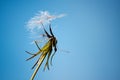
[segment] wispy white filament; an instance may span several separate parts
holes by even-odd
[[[28,30],[30,30],[32,33],[34,30],[38,30],[43,26],[41,24],[47,25],[48,24],[53,20],[57,19],[58,18],[64,17],[66,15],[64,14],[56,15],[52,15],[47,11],[42,11],[40,12],[35,16],[32,18],[27,22],[27,26]]]

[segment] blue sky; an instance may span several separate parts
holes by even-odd
[[[50,71],[46,70],[47,71],[43,72],[43,64],[42,66],[39,70],[36,77],[35,76],[35,80],[120,80],[120,1],[118,0],[0,0],[0,38],[0,75],[0,80],[29,80],[30,76],[32,75],[33,71],[31,68],[38,57],[37,58],[27,62],[25,60],[31,55],[26,54],[25,51],[26,50],[33,52],[36,52],[37,50],[36,46],[30,44],[31,39],[29,37],[29,33],[26,29],[25,25],[28,20],[35,15],[38,11],[42,11],[46,10],[50,12],[52,14],[59,14],[63,13],[67,14],[67,16],[59,19],[57,19],[52,23],[53,29],[53,31],[56,36],[58,40],[58,51],[54,57],[53,62],[53,66],[50,66]],[[70,51],[70,53],[66,53],[61,50],[65,50]]]

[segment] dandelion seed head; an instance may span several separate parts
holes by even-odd
[[[28,21],[26,26],[27,26],[28,31],[30,31],[30,34],[35,37],[35,36],[39,36],[37,35],[39,34],[41,30],[40,30],[43,26],[44,25],[44,26],[48,26],[52,21],[58,18],[61,18],[65,16],[65,14],[56,15],[52,15],[47,11],[39,11],[36,15],[29,20]],[[43,24],[43,25],[42,25],[42,24]]]

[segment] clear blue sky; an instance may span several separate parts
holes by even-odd
[[[30,77],[33,72],[31,68],[36,60],[37,58],[27,62],[25,60],[31,55],[26,54],[25,51],[26,50],[34,52],[38,51],[35,45],[31,45],[29,44],[31,40],[30,41],[29,34],[25,27],[26,22],[32,17],[39,11],[47,10],[51,13],[55,14],[66,13],[67,15],[66,17],[53,21],[53,31],[56,36],[58,40],[58,51],[54,57],[53,62],[53,66],[50,66],[50,71],[46,70],[47,71],[43,72],[43,66],[40,68],[35,79],[36,80],[120,80],[120,1],[118,0],[0,0],[0,80],[29,80]],[[61,49],[70,51],[70,53],[64,53]]]

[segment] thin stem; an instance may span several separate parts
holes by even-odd
[[[40,67],[46,56],[46,54],[42,54],[44,55],[41,55],[41,57],[38,62],[37,65],[38,63],[38,65],[35,70],[30,79],[30,80],[34,80],[34,78]]]

